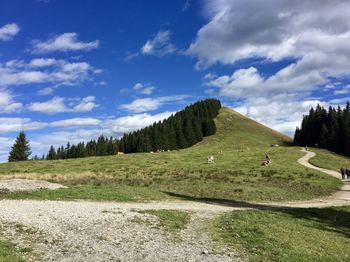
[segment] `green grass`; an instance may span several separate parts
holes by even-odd
[[[0,164],[0,178],[33,178],[62,183],[69,186],[82,185],[95,185],[143,187],[147,190],[171,193],[184,197],[207,198],[222,200],[257,201],[294,200],[310,199],[330,194],[339,188],[341,184],[338,180],[316,171],[306,169],[297,163],[297,159],[304,155],[297,147],[285,146],[291,139],[255,122],[231,110],[224,108],[220,112],[216,120],[217,131],[215,135],[206,138],[201,142],[190,148],[182,150],[155,154],[143,153],[118,156],[97,157],[52,161],[29,161]],[[95,190],[94,194],[82,193],[81,197],[85,199],[88,195],[92,199],[104,199],[103,192]],[[260,166],[267,153],[272,157],[272,164],[267,167]],[[215,158],[215,164],[206,164],[206,157],[212,154]],[[68,193],[80,191],[74,188],[60,192]],[[271,147],[277,143],[280,147]],[[76,193],[74,197],[80,198]]]
[[[310,159],[310,163],[311,163],[319,167],[336,170],[336,171],[340,172],[341,167],[346,168],[346,167],[350,168],[350,158],[336,154],[336,153],[325,150],[312,148],[311,151],[313,151],[317,154],[314,158]]]
[[[22,262],[24,261],[19,254],[20,251],[16,249],[16,246],[12,243],[8,241],[0,239],[0,262]]]
[[[69,188],[63,188],[55,190],[41,190],[28,193],[24,192],[13,193],[7,194],[0,194],[0,198],[13,199],[35,199],[58,200],[78,200],[76,199],[85,200],[108,201],[129,202],[155,200],[160,200],[173,199],[175,198],[166,194],[154,189],[142,187],[120,186],[109,186],[103,185],[99,186],[89,185],[85,185],[81,186],[76,186]]]
[[[159,226],[165,230],[165,231],[170,233],[175,237],[173,238],[178,239],[178,236],[179,232],[185,229],[190,220],[190,216],[187,212],[178,210],[145,210],[143,211],[137,211],[140,213],[144,213],[152,215],[158,217],[159,221]]]
[[[237,211],[225,214],[215,220],[210,228],[212,237],[216,240],[226,244],[232,247],[250,261],[346,261],[350,261],[350,207],[342,207],[340,208],[312,209],[296,209],[269,211],[265,210]]]

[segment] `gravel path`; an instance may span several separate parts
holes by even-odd
[[[157,227],[150,225],[149,221],[157,221],[156,217],[150,215],[137,213],[137,210],[152,209],[175,208],[180,209],[181,203],[167,203],[130,204],[79,202],[47,201],[18,201],[2,200],[0,204],[0,220],[5,226],[5,234],[13,239],[19,232],[25,237],[17,241],[22,247],[32,243],[33,248],[41,253],[43,261],[209,261],[239,261],[233,252],[223,247],[215,246],[203,232],[202,227],[207,218],[211,218],[214,213],[226,211],[227,208],[216,207],[208,213],[201,208],[195,207],[196,203],[189,204],[184,208],[191,211],[191,221],[186,229],[181,234],[181,241],[174,242],[173,237]],[[25,229],[17,230],[19,225],[25,225]]]
[[[350,185],[347,181],[343,188],[334,195],[321,199],[306,201],[275,203],[225,203],[181,201],[141,203],[116,203],[77,201],[45,201],[23,200],[0,200],[0,221],[1,229],[6,236],[21,246],[27,246],[36,250],[27,260],[38,261],[38,256],[44,261],[238,261],[242,260],[233,251],[213,243],[204,232],[205,222],[224,212],[249,208],[298,207],[320,207],[346,205],[350,205]],[[136,212],[144,209],[161,209],[184,210],[191,214],[191,221],[181,233],[181,241],[174,242],[174,238],[157,226],[157,218],[153,216]],[[315,169],[340,178],[337,172],[316,167],[308,163],[309,159],[316,154],[310,152],[297,161],[306,167]]]
[[[0,180],[0,192],[4,192],[33,191],[37,190],[44,189],[54,190],[60,188],[66,188],[66,187],[60,184],[47,182],[48,181],[39,180],[19,179],[13,179],[9,180]]]

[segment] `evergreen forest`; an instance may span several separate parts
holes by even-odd
[[[42,159],[52,160],[59,159],[78,158],[82,157],[114,155],[118,152],[128,153],[175,150],[189,147],[200,141],[205,137],[215,134],[216,130],[214,119],[218,114],[221,107],[220,101],[215,99],[206,99],[188,106],[183,110],[176,113],[165,120],[157,122],[152,125],[130,133],[124,134],[120,139],[112,137],[106,137],[102,135],[96,140],[92,140],[86,143],[82,142],[75,145],[69,143],[65,146],[58,147],[57,149],[51,146],[47,155],[42,157]]]
[[[338,106],[337,108],[329,107],[328,111],[323,107],[319,105],[315,108],[311,108],[308,115],[304,116],[302,121],[301,128],[297,128],[294,137],[294,144],[301,146],[313,146],[333,151],[345,155],[350,156],[350,103],[348,102],[343,110]]]

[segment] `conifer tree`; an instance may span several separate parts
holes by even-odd
[[[48,160],[53,160],[57,159],[57,155],[56,151],[52,145],[51,146],[49,150],[48,154],[46,158]]]
[[[31,153],[29,143],[29,141],[27,141],[25,132],[23,131],[21,131],[17,137],[15,142],[9,154],[8,160],[9,162],[18,161],[26,161]]]

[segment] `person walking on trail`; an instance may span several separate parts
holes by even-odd
[[[345,179],[348,178],[350,178],[350,171],[347,167],[345,171]]]
[[[340,171],[341,171],[342,180],[346,179],[345,178],[346,171],[342,166]]]

